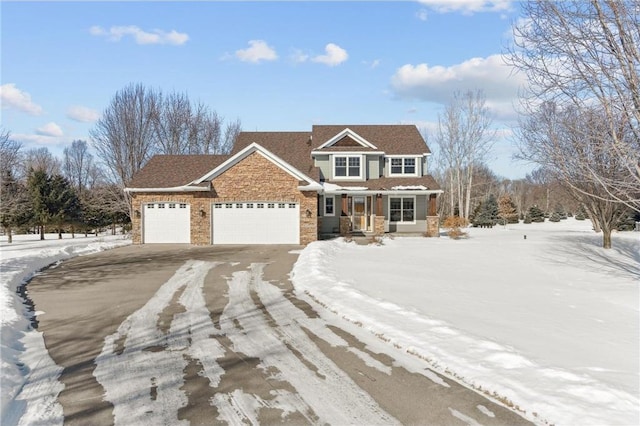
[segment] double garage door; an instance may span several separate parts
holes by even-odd
[[[260,202],[236,202],[232,203],[216,203],[212,206],[213,232],[212,244],[299,244],[299,225],[300,212],[298,203]]]
[[[299,244],[300,238],[299,228],[300,210],[298,203],[265,202],[237,202],[232,203],[216,203],[212,205],[212,244]],[[143,222],[143,243],[190,243],[190,224],[191,216],[189,204],[162,202],[144,205]]]

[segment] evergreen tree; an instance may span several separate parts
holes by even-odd
[[[27,185],[33,207],[33,219],[35,224],[40,227],[40,239],[44,240],[45,227],[52,224],[58,226],[58,236],[61,238],[62,225],[67,222],[78,216],[79,212],[79,202],[77,197],[70,185],[67,179],[59,175],[50,176],[43,170],[32,170],[29,175]]]
[[[558,203],[555,207],[554,212],[559,218],[560,220],[564,220],[567,219],[567,214],[562,204]]]
[[[55,175],[49,180],[50,188],[49,200],[51,215],[51,222],[57,226],[58,230],[58,238],[62,239],[62,229],[65,224],[71,223],[80,219],[80,203],[76,192],[72,187],[68,179],[60,175]]]
[[[581,221],[586,219],[586,214],[583,206],[581,204],[580,207],[578,211],[575,216],[575,219]]]
[[[487,200],[481,203],[479,209],[478,214],[474,218],[473,225],[476,227],[491,227],[497,223],[499,212],[498,204],[495,197],[492,193],[487,199]]]
[[[556,211],[552,213],[549,219],[550,222],[560,222],[561,218],[560,214]]]
[[[544,222],[545,218],[545,215],[540,208],[536,205],[530,207],[528,214],[529,217],[532,222],[538,222],[536,223]]]
[[[499,198],[498,204],[498,208],[500,221],[501,224],[514,223],[518,223],[518,216],[516,207],[508,193]]]
[[[3,228],[8,239],[8,243],[12,243],[12,232],[14,227],[22,226],[30,220],[31,211],[28,194],[23,184],[15,179],[11,170],[3,170],[0,187],[1,198],[0,207],[0,224]]]

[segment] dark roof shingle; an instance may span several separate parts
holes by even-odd
[[[196,179],[201,177],[221,164],[230,157],[226,155],[156,155],[150,159],[148,163],[138,172],[127,186],[130,188],[168,188],[186,185]]]

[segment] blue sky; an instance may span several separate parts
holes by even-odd
[[[484,89],[500,136],[488,161],[495,173],[512,178],[523,177],[531,168],[510,159],[514,150],[508,135],[516,117],[513,108],[522,79],[505,66],[500,55],[511,36],[510,27],[519,16],[518,4],[509,0],[428,0],[393,2],[53,2],[0,2],[2,46],[1,71],[2,126],[27,148],[46,146],[56,155],[74,139],[89,140],[88,132],[116,92],[130,83],[139,83],[164,92],[186,92],[192,101],[200,101],[229,120],[240,119],[244,130],[309,130],[313,124],[414,124],[429,130],[455,90]]]

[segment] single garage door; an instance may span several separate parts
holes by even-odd
[[[150,243],[190,243],[190,206],[187,204],[164,202],[144,204],[143,221],[143,242],[147,244]]]
[[[214,244],[299,244],[299,224],[300,212],[298,203],[264,202],[240,202],[238,203],[215,203],[212,210],[213,214],[212,239]]]

